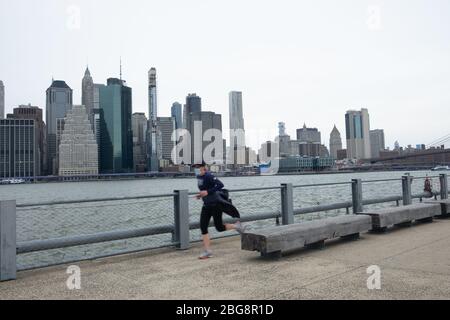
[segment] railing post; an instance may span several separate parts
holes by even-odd
[[[281,187],[281,200],[282,220],[282,224],[285,225],[289,225],[294,223],[293,202],[293,185],[291,184],[282,184]]]
[[[16,200],[10,201],[0,201],[0,281],[12,280],[16,279],[16,269],[17,271],[16,259]]]
[[[402,177],[402,187],[403,201],[403,205],[411,205],[412,203],[412,193],[411,186],[413,177],[409,175]]]
[[[189,205],[188,190],[176,190],[174,197],[174,224],[175,228],[174,233],[174,240],[177,244],[177,248],[181,250],[189,249],[190,245],[190,239],[189,216]]]
[[[447,174],[440,174],[440,195],[441,199],[448,199],[448,185]]]
[[[363,207],[362,186],[362,180],[360,179],[352,179],[352,193],[353,213],[355,214],[364,212],[363,211]]]

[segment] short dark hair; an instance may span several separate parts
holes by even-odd
[[[207,165],[204,161],[201,163],[193,164],[192,167],[195,168],[199,168],[206,167]]]

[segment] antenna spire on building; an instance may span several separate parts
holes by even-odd
[[[122,61],[120,56],[120,80],[122,80]]]

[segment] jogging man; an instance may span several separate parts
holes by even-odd
[[[208,229],[211,218],[213,218],[216,229],[220,232],[235,230],[241,233],[245,231],[245,229],[239,221],[240,215],[238,211],[226,197],[223,191],[224,186],[222,182],[209,172],[205,163],[194,166],[198,182],[198,186],[200,191],[196,198],[203,200],[203,205],[201,213],[200,221],[204,251],[200,256],[199,259],[207,259],[212,257],[211,244]],[[223,224],[222,215],[223,212],[239,220],[234,224]]]

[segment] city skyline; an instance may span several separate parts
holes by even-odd
[[[442,0],[430,9],[424,1],[389,3],[362,1],[337,4],[327,0],[322,6],[312,7],[308,4],[289,1],[276,9],[264,1],[258,2],[259,14],[251,27],[245,24],[254,2],[241,4],[238,12],[232,11],[232,5],[214,5],[193,1],[190,5],[180,2],[178,10],[173,10],[162,3],[147,4],[125,7],[114,1],[102,2],[73,1],[80,10],[79,25],[71,23],[68,4],[44,0],[37,5],[21,0],[8,5],[8,9],[1,10],[0,33],[6,44],[1,53],[0,65],[6,93],[6,113],[11,113],[14,106],[30,103],[44,108],[46,102],[42,94],[52,78],[65,80],[74,91],[74,102],[81,102],[81,79],[88,64],[94,79],[104,79],[112,75],[119,77],[121,56],[123,77],[134,90],[132,112],[148,112],[147,70],[154,65],[158,70],[160,116],[169,116],[172,103],[183,99],[188,92],[197,92],[204,100],[205,109],[224,115],[223,122],[228,123],[228,92],[235,90],[245,92],[245,114],[247,135],[261,127],[268,131],[259,142],[275,138],[279,120],[285,122],[287,128],[296,129],[305,121],[329,134],[335,122],[340,132],[346,131],[342,113],[349,109],[368,108],[371,112],[371,126],[385,128],[387,146],[392,147],[396,140],[405,145],[426,144],[449,133],[443,116],[437,116],[449,107],[450,65],[447,58],[450,50],[447,44],[450,19],[435,19],[434,15],[448,15],[450,4]],[[151,44],[143,43],[139,37],[125,36],[129,33],[149,29],[154,30]],[[181,24],[190,14],[207,20],[195,21],[180,28],[167,22],[179,17]],[[368,10],[371,5],[380,6],[380,25],[372,25]],[[123,11],[124,23],[114,26],[109,17]],[[221,23],[228,14],[235,14],[235,24]],[[31,55],[23,43],[42,48]],[[55,29],[60,30],[51,41],[47,33]],[[275,23],[265,24],[266,18],[275,14]],[[425,132],[411,129],[421,127],[432,122]],[[203,27],[206,21],[212,23],[210,32]],[[400,124],[409,112],[408,125]],[[109,41],[115,31],[118,41]],[[46,21],[38,24],[33,22],[41,18]],[[402,14],[401,23],[395,18]],[[218,35],[211,39],[211,31]],[[198,40],[192,45],[192,37]],[[230,39],[235,45],[228,46]]]

